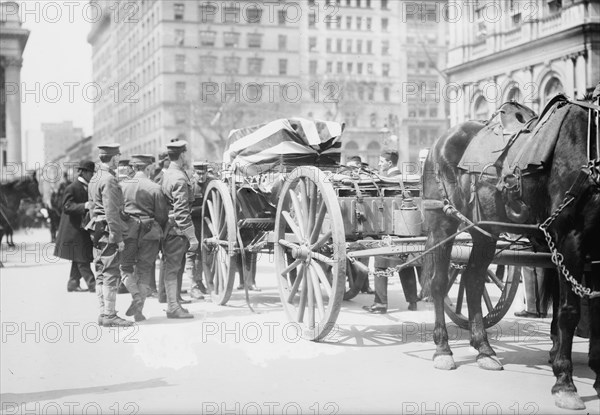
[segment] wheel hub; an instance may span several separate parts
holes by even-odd
[[[308,246],[304,245],[302,245],[296,248],[293,248],[291,254],[294,259],[299,259],[305,261],[307,261],[311,256],[311,251]]]

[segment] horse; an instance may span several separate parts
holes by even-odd
[[[435,311],[434,342],[437,347],[433,357],[434,367],[444,370],[456,369],[449,344],[444,315],[444,298],[448,289],[448,273],[451,249],[460,223],[465,224],[472,237],[472,250],[464,274],[469,314],[470,344],[478,350],[477,363],[482,369],[503,370],[502,366],[488,340],[483,322],[481,302],[487,269],[495,253],[497,239],[501,232],[506,232],[506,226],[495,225],[495,222],[510,223],[509,218],[518,219],[524,225],[530,224],[527,233],[535,251],[553,252],[556,267],[547,269],[558,277],[548,278],[542,294],[544,305],[552,297],[554,311],[551,326],[552,347],[550,357],[556,380],[551,392],[558,407],[573,409],[585,408],[572,379],[573,366],[571,356],[573,336],[580,316],[580,297],[573,290],[581,292],[590,289],[581,286],[586,260],[596,263],[600,260],[600,178],[600,159],[590,160],[588,154],[593,154],[595,135],[589,103],[582,101],[569,101],[564,96],[553,103],[565,111],[564,120],[554,130],[555,144],[548,160],[535,171],[521,176],[521,212],[514,204],[509,206],[497,186],[501,180],[498,169],[490,180],[483,175],[472,175],[458,166],[469,144],[486,123],[478,121],[468,121],[455,126],[437,140],[425,162],[423,178],[423,204],[428,233],[426,248],[430,254],[424,258],[424,279],[433,299]],[[589,365],[596,374],[594,388],[600,397],[600,298],[592,298],[590,302],[590,334]],[[587,278],[594,288],[600,288],[597,269],[595,279]],[[476,225],[488,220],[488,226],[483,228]],[[549,135],[532,137],[542,140]],[[550,112],[549,120],[557,114]]]
[[[7,244],[14,247],[13,232],[18,222],[18,212],[20,205],[22,199],[28,198],[37,202],[41,197],[39,189],[39,183],[35,173],[6,183],[0,184],[0,229],[0,245],[5,234],[7,238]]]

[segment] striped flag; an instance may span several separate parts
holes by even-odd
[[[238,168],[243,168],[252,165],[274,163],[281,160],[288,161],[310,159],[318,160],[320,157],[324,156],[339,163],[341,151],[341,136],[345,124],[327,121],[315,121],[299,118],[292,118],[288,119],[279,119],[268,123],[230,131],[228,142],[223,158],[224,162],[229,163]]]

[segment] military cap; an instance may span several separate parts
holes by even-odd
[[[107,144],[98,146],[99,151],[100,150],[99,154],[102,155],[107,155],[112,156],[120,154],[120,145],[115,143],[113,144]]]
[[[129,161],[131,160],[125,158],[124,159],[120,159],[118,165],[121,166],[127,166],[129,165]]]
[[[177,140],[167,144],[167,151],[169,155],[178,155],[183,152],[188,150],[187,149],[187,145],[188,143],[184,140]]]
[[[162,152],[158,155],[158,160],[163,160],[168,159],[168,152],[166,151]]]
[[[196,170],[207,171],[208,169],[208,162],[204,161],[195,161],[197,162],[193,162],[193,168]]]
[[[77,169],[78,171],[85,170],[94,173],[95,171],[95,164],[93,161],[87,160],[81,160]]]
[[[129,162],[130,165],[146,166],[151,164],[155,162],[155,158],[153,155],[145,154],[135,154],[137,155],[132,155],[131,159]]]

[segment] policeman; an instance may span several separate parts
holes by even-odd
[[[130,164],[135,172],[133,177],[125,180],[121,183],[124,199],[124,210],[128,218],[124,240],[125,246],[120,268],[124,284],[132,297],[132,302],[126,313],[127,317],[133,315],[136,322],[146,320],[142,312],[145,300],[151,292],[150,280],[159,249],[159,243],[163,236],[163,229],[167,221],[167,211],[166,200],[160,186],[147,177],[153,171],[154,156],[138,154],[131,157]]]
[[[194,199],[192,184],[186,171],[190,166],[190,155],[187,149],[187,141],[180,140],[172,142],[167,145],[170,162],[169,168],[165,171],[162,181],[162,190],[166,197],[169,210],[169,218],[165,230],[165,235],[162,247],[165,264],[164,276],[167,301],[168,306],[167,313],[167,318],[194,318],[191,314],[178,303],[178,274],[183,271],[185,264],[185,252],[190,251],[195,251],[199,248],[191,215],[191,206]]]
[[[192,220],[195,228],[197,240],[201,238],[202,220],[202,209],[204,194],[209,181],[208,166],[208,162],[193,162],[194,172],[192,179],[192,183],[194,190],[194,201],[191,208]],[[199,247],[196,252],[190,252],[186,253],[186,258],[185,273],[192,283],[192,287],[190,291],[191,298],[202,299],[207,292],[202,280],[202,274],[201,251]]]
[[[88,188],[89,201],[93,204],[90,214],[90,223],[85,227],[92,232],[92,240],[94,247],[94,261],[96,269],[96,289],[100,308],[99,325],[106,327],[129,326],[134,323],[123,319],[117,316],[115,308],[116,304],[117,290],[120,280],[120,272],[119,267],[120,255],[124,248],[123,235],[124,223],[121,215],[124,202],[122,191],[118,184],[115,171],[118,165],[120,153],[119,144],[98,145],[99,151],[100,166],[90,181]]]

